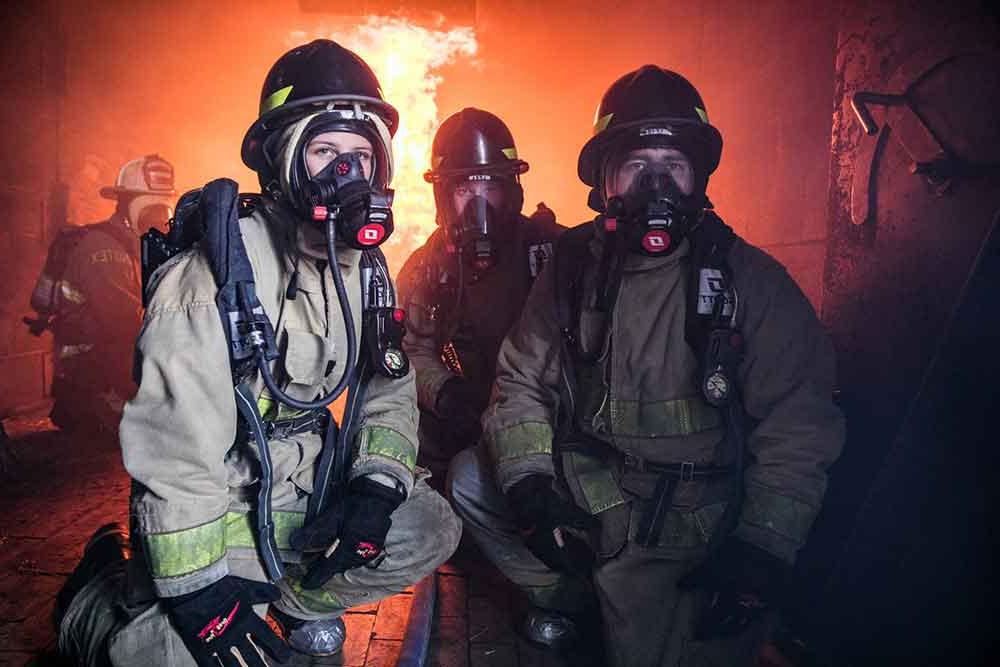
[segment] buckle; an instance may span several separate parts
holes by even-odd
[[[680,468],[680,481],[691,481],[694,479],[695,467],[695,462],[682,462]]]

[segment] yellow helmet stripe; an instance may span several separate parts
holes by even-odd
[[[290,85],[277,90],[269,96],[261,103],[260,110],[260,116],[284,104],[292,91],[293,87],[294,86]]]

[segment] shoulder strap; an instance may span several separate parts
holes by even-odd
[[[728,298],[725,294],[732,287],[732,273],[728,263],[728,254],[733,244],[738,238],[731,228],[727,225],[712,210],[707,210],[702,219],[689,233],[688,237],[691,247],[685,325],[685,340],[694,351],[698,359],[703,359],[712,323],[713,294],[723,294],[723,298]]]
[[[594,236],[594,227],[590,222],[568,230],[561,235],[555,245],[553,261],[555,305],[560,338],[562,375],[560,394],[561,409],[557,421],[556,443],[564,441],[569,435],[573,427],[579,393],[574,362],[574,351],[577,345],[578,326],[582,287],[583,268],[586,263],[589,243]]]

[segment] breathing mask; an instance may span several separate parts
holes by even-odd
[[[476,193],[466,200],[460,212],[456,214],[452,202],[440,202],[450,214],[444,216],[444,228],[449,252],[459,253],[470,268],[478,272],[486,271],[497,264],[505,242],[510,239],[515,215],[510,206],[511,196],[509,184],[506,180],[488,174],[468,175],[455,183],[454,188],[468,187]],[[481,188],[474,187],[476,183],[501,185],[503,192],[498,206],[492,204]]]
[[[302,192],[315,222],[322,223],[334,218],[338,240],[355,249],[371,249],[383,243],[393,231],[394,227],[391,209],[393,190],[387,189],[384,193],[373,190],[363,170],[359,152],[341,153],[323,169],[304,184]]]
[[[704,204],[704,197],[684,196],[669,171],[651,168],[638,176],[623,195],[609,198],[602,221],[603,231],[622,234],[625,248],[629,251],[652,256],[664,256],[676,250],[690,229],[697,221]]]

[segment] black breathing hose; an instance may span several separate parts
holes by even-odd
[[[339,382],[330,393],[314,401],[300,401],[289,396],[278,387],[265,358],[263,350],[258,350],[256,354],[257,367],[268,390],[274,400],[300,410],[312,410],[324,408],[337,399],[349,385],[354,374],[358,353],[358,348],[353,315],[337,259],[335,243],[336,237],[335,222],[333,216],[328,216],[326,233],[327,241],[327,256],[332,272],[335,289],[340,305],[343,322],[346,328],[348,353],[345,371]]]

